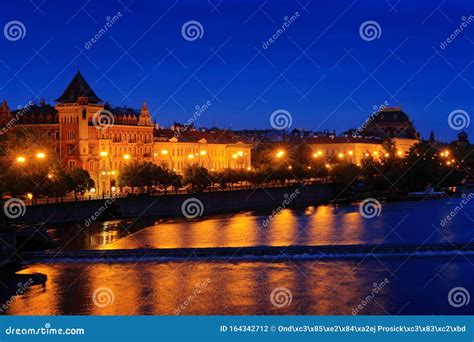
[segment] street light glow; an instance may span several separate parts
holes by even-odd
[[[102,157],[105,157],[109,154],[105,151],[101,151],[100,154]]]
[[[238,156],[242,157],[243,156],[243,152],[242,151],[238,151],[237,154]]]
[[[199,153],[204,156],[205,155],[208,153],[204,150],[203,150]]]
[[[16,162],[23,163],[26,161],[26,158],[22,156],[18,156],[16,160],[18,161]]]
[[[280,150],[276,153],[276,157],[278,158],[282,158],[285,154],[286,153],[282,150]]]
[[[38,152],[36,155],[37,158],[40,159],[44,159],[46,155],[44,155],[46,154],[42,152]]]
[[[194,157],[194,155],[193,154],[189,154],[188,157],[188,159],[193,159]]]
[[[129,160],[130,159],[130,155],[128,154],[126,154],[122,157],[126,160]]]
[[[163,155],[167,155],[169,153],[168,150],[164,149],[161,151],[162,156]]]

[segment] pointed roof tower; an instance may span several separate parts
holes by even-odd
[[[151,116],[150,116],[148,108],[145,101],[144,101],[142,105],[142,106],[139,117],[138,125],[148,126],[152,126]]]
[[[78,71],[66,89],[61,96],[54,101],[61,103],[76,103],[80,97],[87,97],[89,103],[98,103],[103,102],[95,93],[81,74],[79,70]]]

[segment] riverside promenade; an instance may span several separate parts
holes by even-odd
[[[330,201],[334,194],[334,188],[332,184],[300,184],[282,187],[258,188],[251,188],[235,190],[203,192],[183,194],[162,194],[156,195],[142,194],[123,197],[111,197],[100,199],[30,205],[26,206],[23,215],[11,220],[15,224],[19,223],[34,224],[42,222],[59,222],[90,221],[148,216],[166,217],[171,216],[182,216],[182,204],[189,199],[197,199],[202,205],[202,215],[245,210],[264,209],[275,209],[283,205],[290,208],[299,206],[324,203]],[[291,201],[287,200],[291,195]],[[285,201],[290,203],[284,205]]]

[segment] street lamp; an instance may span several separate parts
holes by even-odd
[[[128,160],[130,159],[130,155],[129,154],[125,154],[123,157],[123,159]]]
[[[46,157],[45,153],[41,152],[38,152],[36,155],[37,158],[40,159],[44,159]]]
[[[24,163],[26,162],[26,158],[22,156],[18,156],[16,159],[18,163]]]
[[[280,150],[276,153],[276,157],[280,159],[281,158],[285,155],[285,152],[282,150]]]
[[[109,184],[109,188],[111,183],[111,179],[110,174],[111,174],[110,170],[112,169],[112,162],[110,156],[107,151],[101,151],[100,154],[101,157],[107,157],[108,161],[108,167],[105,168],[108,172],[103,171],[101,174],[104,175],[110,175],[108,176]],[[99,176],[99,181],[98,188],[99,190],[101,185],[100,182],[101,182],[100,177],[100,173]],[[102,193],[104,194],[105,186],[104,184],[104,189],[102,189]]]
[[[164,155],[168,155],[170,159],[170,169],[173,169],[174,165],[172,164],[174,164],[173,159],[171,155],[167,149],[163,149],[162,151],[161,149],[161,154]]]

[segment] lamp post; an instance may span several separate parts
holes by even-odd
[[[111,168],[111,161],[109,153],[106,151],[101,151],[100,154],[101,157],[106,158],[107,158],[108,164],[108,168],[106,167],[101,173],[99,170],[99,180],[98,193],[100,193],[101,181],[101,175],[103,176],[108,175],[109,183],[109,189],[111,185],[111,173],[112,175]],[[102,190],[102,194],[106,193],[105,192],[103,188]],[[112,173],[115,174],[115,173],[116,172]],[[105,189],[105,184],[104,187]]]
[[[174,162],[172,157],[168,150],[164,149],[161,152],[162,155],[167,155],[170,159],[170,170],[173,170],[174,168]]]

